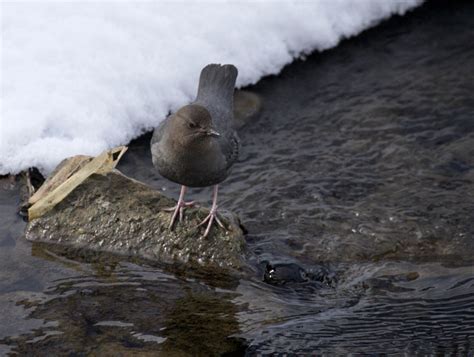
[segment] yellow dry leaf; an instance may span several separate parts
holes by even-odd
[[[77,169],[88,157],[73,157],[50,179],[48,184],[44,189],[40,188],[36,194],[31,197],[29,202],[33,204],[28,210],[28,218],[31,220],[40,217],[50,210],[66,197],[78,186],[93,174],[106,174],[113,170],[127,149],[124,145],[105,151],[97,156],[77,170]]]

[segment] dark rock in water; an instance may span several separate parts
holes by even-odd
[[[281,285],[290,282],[296,283],[300,283],[308,281],[308,278],[305,270],[298,265],[293,263],[287,264],[277,264],[273,265],[268,263],[266,265],[264,276],[263,278],[264,282],[274,285]]]
[[[325,286],[334,286],[336,281],[335,277],[335,273],[323,266],[318,266],[312,269],[306,270],[294,263],[271,264],[267,262],[264,262],[265,266],[265,271],[263,277],[263,281],[272,285],[283,285],[287,283],[297,283],[314,282],[319,283]]]
[[[224,214],[222,221],[227,229],[213,227],[208,237],[202,238],[202,227],[195,227],[209,212],[205,208],[188,209],[183,222],[173,231],[168,230],[169,214],[161,209],[175,205],[173,200],[167,198],[155,190],[135,180],[128,178],[116,170],[106,175],[93,174],[55,207],[43,216],[29,222],[26,232],[26,238],[31,241],[53,243],[68,246],[143,258],[166,263],[176,262],[208,267],[219,267],[237,269],[242,268],[245,242],[238,218],[232,214]]]
[[[261,262],[264,266],[265,271],[263,274],[263,281],[268,284],[275,285],[283,285],[289,283],[304,283],[309,282],[316,283],[321,287],[325,286],[328,287],[334,287],[337,281],[336,278],[336,273],[325,267],[326,266],[319,265],[311,269],[304,269],[297,264],[293,263],[287,263],[271,264],[267,261]]]

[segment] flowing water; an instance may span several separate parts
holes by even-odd
[[[242,154],[229,179],[221,186],[220,206],[238,213],[248,232],[246,239],[257,271],[252,277],[239,279],[220,276],[201,276],[180,270],[121,261],[112,257],[60,256],[46,246],[28,243],[21,235],[25,224],[16,214],[19,188],[1,190],[0,281],[0,353],[27,355],[151,355],[182,356],[294,354],[307,355],[472,355],[474,348],[474,112],[474,3],[467,2],[432,2],[401,18],[395,18],[325,53],[312,55],[287,67],[279,76],[264,79],[252,89],[263,98],[264,108],[260,117],[241,130]],[[133,142],[119,169],[177,198],[179,187],[161,178],[152,168],[148,146],[149,134]],[[190,196],[209,204],[210,188],[192,191]]]

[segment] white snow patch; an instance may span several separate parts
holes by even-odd
[[[157,125],[169,112],[194,99],[201,68],[209,63],[233,63],[239,68],[238,87],[257,82],[263,76],[277,73],[299,55],[336,46],[342,38],[353,36],[393,14],[402,14],[409,9],[421,4],[422,0],[322,0],[310,2],[284,0],[276,2],[213,2],[199,3],[141,2],[19,2],[1,2],[1,61],[0,174],[15,173],[34,165],[47,174],[64,158],[78,154],[95,155],[104,150],[127,142]]]

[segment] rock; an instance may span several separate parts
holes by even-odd
[[[262,101],[260,97],[256,94],[248,91],[240,90],[235,92],[234,97],[234,125],[235,129],[239,130],[244,126],[250,121],[254,119],[260,112],[262,107]]]
[[[173,232],[168,229],[170,214],[161,209],[173,206],[175,202],[153,189],[114,170],[106,175],[93,174],[72,191],[69,195],[44,215],[29,222],[26,231],[26,238],[31,241],[58,244],[75,248],[85,248],[92,250],[148,259],[165,263],[183,263],[200,266],[238,269],[242,267],[245,244],[244,236],[237,217],[229,213],[224,214],[222,218],[226,230],[214,226],[207,238],[201,238],[203,227],[195,227],[209,212],[204,208],[186,209],[184,221],[176,226]]]
[[[292,263],[286,264],[280,264],[274,265],[267,263],[265,268],[265,272],[263,277],[263,281],[269,284],[274,285],[283,285],[288,282],[298,283],[307,282],[308,278],[305,270],[296,264]]]
[[[272,264],[266,261],[261,262],[264,266],[263,281],[271,285],[284,285],[288,283],[295,284],[310,282],[317,283],[322,287],[334,287],[337,281],[335,272],[322,265],[318,265],[309,270],[306,270],[297,264],[293,263],[282,263]]]

